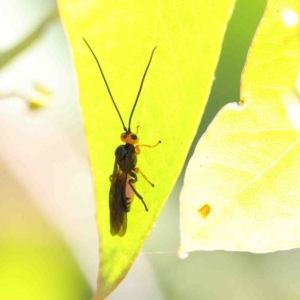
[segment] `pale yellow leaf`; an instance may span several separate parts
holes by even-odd
[[[233,103],[226,105],[216,117],[200,141],[188,166],[181,195],[181,240],[180,253],[201,249],[210,250],[219,249],[258,252],[266,252],[297,247],[300,245],[300,133],[288,117],[283,95],[290,91],[295,84],[299,67],[299,1],[287,0],[269,0],[264,17],[257,32],[247,59],[242,79],[241,99],[239,104]]]

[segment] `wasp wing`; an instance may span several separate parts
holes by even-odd
[[[110,231],[113,236],[117,234],[121,237],[125,235],[127,228],[127,222],[126,199],[127,201],[126,195],[126,191],[127,173],[123,172],[119,167],[116,159],[115,161],[113,173],[110,178],[111,184],[109,195],[110,220]]]

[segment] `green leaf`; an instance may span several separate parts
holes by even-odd
[[[298,20],[300,12],[299,1],[287,0],[270,0],[250,50],[242,77],[242,84],[240,106],[235,103],[228,104],[221,110],[199,142],[195,152],[189,163],[185,177],[185,183],[181,193],[181,253],[200,249],[211,250],[219,249],[257,252],[259,253],[299,247],[300,243],[299,201],[300,189],[299,181],[300,133],[288,117],[285,95],[293,89],[299,70],[299,23],[293,21]]]
[[[186,155],[198,127],[210,90],[226,26],[234,5],[234,0],[218,1],[196,1],[192,2],[172,1],[155,2],[150,0],[137,3],[126,1],[71,1],[59,0],[61,15],[72,47],[80,92],[81,105],[95,188],[97,224],[100,236],[100,253],[101,261],[97,289],[94,299],[103,298],[111,292],[127,273],[150,231],[181,170]],[[120,137],[122,126],[105,86],[95,61],[81,36],[84,36],[99,59],[113,95],[126,124],[138,90],[140,82],[151,52],[154,46],[158,46],[148,73],[142,93],[133,118],[132,128],[140,124],[139,136],[141,144],[155,144],[159,139],[163,143],[154,149],[142,148],[142,153],[138,157],[138,166],[155,185],[153,189],[140,175],[136,188],[143,197],[150,211],[146,213],[141,202],[136,196],[128,216],[128,227],[126,235],[122,238],[110,235],[108,196],[110,186],[109,177],[113,170],[115,148],[121,144]]]

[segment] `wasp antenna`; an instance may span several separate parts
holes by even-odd
[[[102,76],[108,91],[114,106],[118,114],[120,119],[123,126],[123,128],[127,133],[127,130],[124,123],[120,113],[116,104],[114,100],[111,92],[105,77],[104,73],[96,56],[92,49],[84,37],[82,37],[86,44],[90,50],[97,63],[98,66],[101,74]]]
[[[154,52],[157,47],[156,45],[152,51],[148,64],[145,71],[142,79],[141,82],[137,96],[133,107],[130,115],[128,127],[128,131],[130,132],[130,130],[131,120],[136,106],[141,92],[146,75],[151,63]]]

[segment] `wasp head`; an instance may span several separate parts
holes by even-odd
[[[136,134],[129,132],[125,132],[121,134],[121,139],[124,143],[131,144],[133,145],[138,143],[138,138]]]

